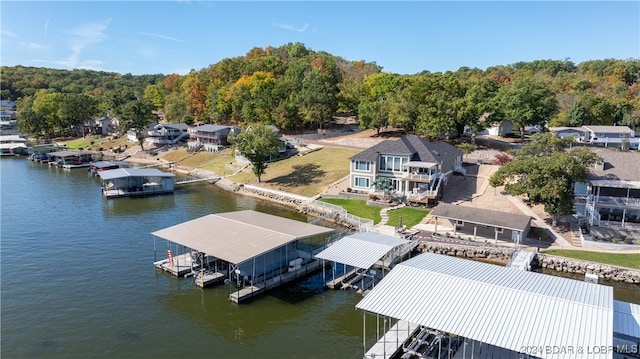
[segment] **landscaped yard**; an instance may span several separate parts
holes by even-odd
[[[323,198],[319,200],[329,203],[337,205],[343,207],[349,213],[355,216],[363,218],[372,219],[375,225],[381,221],[380,210],[381,212],[381,207],[367,205],[366,200],[349,199],[333,198]]]
[[[551,249],[549,250],[544,250],[543,253],[559,256],[607,264],[629,268],[640,269],[640,253],[612,253],[573,250]]]
[[[429,212],[428,210],[404,207],[404,208],[395,209],[387,212],[389,217],[387,225],[394,226],[399,226],[402,220],[402,225],[409,229],[418,224],[427,216]]]

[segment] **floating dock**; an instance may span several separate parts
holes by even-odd
[[[312,261],[308,263],[301,265],[299,269],[283,273],[277,276],[271,278],[263,282],[248,286],[245,287],[233,293],[231,293],[229,299],[236,303],[240,303],[263,293],[268,290],[275,288],[281,285],[317,271],[321,268],[321,264],[319,261]]]
[[[401,347],[404,342],[417,333],[418,325],[401,320],[400,320],[390,329],[365,353],[364,358],[373,358],[377,359],[382,358],[387,359],[392,357]]]

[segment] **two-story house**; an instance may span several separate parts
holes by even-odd
[[[201,148],[210,152],[216,152],[230,145],[227,137],[232,133],[238,134],[241,130],[237,127],[231,126],[206,124],[203,125],[191,127],[188,130],[189,135],[188,148],[192,150]]]
[[[639,149],[640,143],[640,137],[636,136],[635,131],[626,126],[604,126],[587,125],[579,127],[550,127],[549,130],[555,133],[560,137],[565,137],[569,135],[575,135],[575,140],[583,143],[587,143],[594,146],[631,149]]]
[[[373,184],[379,178],[388,178],[395,193],[409,202],[428,204],[433,204],[441,197],[443,185],[454,172],[464,172],[462,165],[463,152],[455,147],[444,142],[431,142],[414,135],[409,135],[396,140],[386,140],[355,155],[350,158],[350,186],[353,190],[370,192],[375,191]]]
[[[188,136],[189,125],[182,123],[164,123],[155,125],[152,129],[148,131],[145,141],[152,146],[161,146],[174,144],[181,140],[184,137]]]
[[[605,160],[589,171],[589,178],[587,183],[576,183],[574,188],[575,196],[574,210],[577,216],[592,225],[599,226],[603,224],[624,226],[630,224],[640,224],[640,153],[634,151],[626,152],[603,148],[593,148],[591,149]]]

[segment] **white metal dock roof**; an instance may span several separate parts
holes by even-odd
[[[285,245],[296,240],[311,236],[333,232],[333,229],[250,210],[212,214],[166,228],[152,233],[154,235],[167,240],[210,255],[231,263],[238,264],[274,249]]]
[[[384,278],[364,299],[357,304],[356,308],[444,331],[518,352],[526,348],[554,347],[566,350],[539,353],[542,358],[611,358],[611,351],[597,351],[597,346],[611,346],[613,342],[613,288],[606,286],[532,272],[527,272],[485,263],[430,253],[425,253],[397,265]]]
[[[359,268],[366,269],[371,267],[386,254],[396,246],[408,243],[411,241],[395,237],[372,232],[360,232],[340,239],[315,256],[317,258],[336,262]]]
[[[614,318],[613,322],[614,328],[614,333],[640,339],[640,305],[621,301],[614,300]]]
[[[102,180],[108,180],[117,178],[136,177],[175,177],[175,174],[161,171],[155,168],[119,168],[115,169],[97,172]]]

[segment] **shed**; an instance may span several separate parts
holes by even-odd
[[[521,240],[527,237],[530,229],[531,216],[511,213],[444,203],[440,203],[431,211],[430,215],[436,218],[435,232],[438,232],[437,218],[440,218],[451,221],[454,236],[457,232],[473,235],[474,239],[479,235],[485,237],[494,238],[497,243],[498,239],[514,241],[519,244]]]

